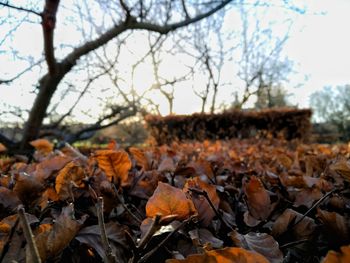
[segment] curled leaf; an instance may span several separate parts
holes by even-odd
[[[348,246],[343,246],[339,249],[341,250],[339,253],[334,251],[329,251],[326,256],[322,261],[322,263],[346,263],[350,262],[350,245]]]

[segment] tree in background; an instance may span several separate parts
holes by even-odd
[[[314,112],[314,120],[318,123],[322,123],[330,125],[335,126],[340,134],[340,139],[346,141],[350,140],[350,84],[335,87],[325,86],[322,90],[314,92],[310,97],[310,105]]]
[[[28,142],[39,137],[44,120],[47,116],[48,110],[54,95],[72,70],[80,66],[85,68],[84,59],[89,64],[89,56],[114,40],[119,40],[129,32],[136,30],[143,30],[152,31],[162,35],[166,35],[173,31],[190,25],[208,17],[222,9],[233,0],[213,1],[197,1],[193,3],[185,1],[139,1],[135,2],[117,1],[75,1],[74,7],[66,6],[58,0],[46,0],[43,9],[37,6],[37,2],[29,2],[23,7],[9,1],[1,1],[0,6],[7,9],[7,20],[2,17],[2,23],[13,22],[13,12],[26,12],[22,19],[17,19],[14,27],[7,25],[9,30],[2,43],[15,38],[16,29],[26,23],[30,22],[41,23],[42,29],[44,58],[34,62],[32,57],[28,70],[39,64],[44,68],[35,90],[35,101],[29,110],[20,142],[14,142],[3,135],[0,137],[0,141],[9,148],[14,148],[18,146],[22,149],[28,148]],[[55,43],[54,38],[56,29],[56,23],[60,8],[64,8],[71,14],[61,20],[67,19],[57,24],[58,28],[67,22],[77,23],[77,26],[81,33],[81,38],[72,46],[67,46],[63,43]],[[115,115],[117,120],[135,113],[134,105],[125,109],[124,106],[117,105],[113,107],[92,126],[77,132],[81,137],[97,128],[107,126],[106,122],[116,122]],[[15,76],[1,82],[8,84],[25,73],[26,69]],[[94,73],[94,77],[88,79],[87,83],[92,82],[98,74]],[[90,13],[94,9],[94,16]],[[12,54],[17,55],[15,49]]]
[[[256,108],[272,107],[275,103],[273,97],[277,95],[280,97],[284,94],[280,86],[288,79],[288,75],[292,72],[293,64],[287,57],[283,57],[282,52],[285,44],[289,37],[289,31],[293,23],[291,19],[287,18],[283,21],[279,23],[272,21],[266,25],[264,25],[253,6],[240,5],[240,11],[242,26],[240,48],[241,52],[240,55],[238,76],[244,82],[244,90],[242,98],[234,103],[236,108],[242,108],[253,95],[257,97]],[[279,101],[282,105],[285,98]],[[253,23],[254,19],[251,17],[255,17],[255,24]],[[281,30],[281,25],[285,30]],[[278,34],[275,32],[284,32]]]

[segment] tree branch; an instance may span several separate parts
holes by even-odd
[[[49,72],[51,75],[55,74],[57,65],[54,53],[54,46],[53,42],[54,32],[56,21],[56,17],[58,6],[60,1],[58,0],[46,0],[44,10],[42,14],[42,25],[44,37],[44,44],[45,58],[48,66]]]
[[[42,13],[38,12],[34,10],[29,9],[22,7],[15,6],[10,4],[6,1],[7,2],[0,2],[0,6],[4,6],[18,11],[22,11],[37,15],[38,16],[42,17]]]

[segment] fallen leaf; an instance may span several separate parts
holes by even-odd
[[[15,213],[18,205],[22,203],[21,202],[15,193],[7,188],[0,186],[0,218],[3,218],[11,214]]]
[[[67,156],[54,156],[54,157],[41,161],[36,167],[35,171],[32,175],[36,177],[42,182],[48,179],[64,167],[68,162],[72,161],[72,158]]]
[[[267,258],[269,262],[276,263],[283,261],[283,255],[279,247],[278,243],[272,236],[265,233],[257,233],[251,232],[245,235],[240,234],[236,231],[232,231],[229,235],[231,238],[235,246],[243,248],[249,250],[254,251],[262,255]]]
[[[84,169],[79,165],[73,161],[69,163],[62,169],[61,169],[56,178],[55,183],[55,189],[58,195],[60,200],[66,200],[71,197],[71,190],[73,186],[76,187],[83,187],[86,185],[83,183],[83,179],[87,176],[85,176]]]
[[[350,181],[350,165],[348,160],[342,158],[329,166],[330,169],[336,172],[341,175],[345,179],[348,181]]]
[[[216,250],[207,251],[203,254],[196,254],[188,256],[186,259],[170,259],[166,260],[166,263],[268,263],[269,261],[263,256],[255,252],[251,252],[242,248],[228,247],[227,248]]]
[[[318,208],[317,211],[317,216],[319,220],[323,223],[326,230],[328,234],[328,237],[334,242],[340,244],[346,244],[349,240],[350,242],[349,235],[349,225],[348,227],[349,221],[345,217],[335,212],[329,212]]]
[[[47,140],[45,139],[38,139],[30,142],[30,144],[38,151],[47,154],[52,152],[54,147],[54,145]]]
[[[125,231],[129,228],[112,221],[105,224],[106,232],[109,243],[112,249],[112,253],[119,259],[125,258],[128,251],[127,243],[125,237]],[[105,258],[105,250],[102,243],[101,238],[101,228],[97,225],[93,225],[81,229],[78,233],[75,239],[82,243],[94,248],[101,258]]]
[[[201,229],[195,229],[188,232],[190,236],[190,237],[193,241],[195,245],[196,244],[206,247],[209,245],[209,247],[217,249],[218,248],[222,248],[224,244],[225,243],[221,240],[217,238],[208,230],[204,228],[199,228]]]
[[[161,172],[174,172],[176,169],[174,161],[171,157],[165,157],[160,163],[158,167],[158,171]]]
[[[272,209],[270,197],[268,193],[261,182],[256,176],[252,176],[249,181],[249,182],[244,185],[244,192],[246,196],[249,213],[255,218],[262,221],[268,218],[268,217],[271,213]]]
[[[196,210],[192,201],[186,197],[185,193],[180,189],[173,187],[166,183],[159,182],[157,187],[153,194],[149,199],[146,205],[146,213],[147,217],[152,217],[158,214],[163,216],[172,215],[177,215],[177,220],[182,220],[187,219],[190,215],[194,214]]]
[[[322,261],[322,263],[349,263],[350,261],[350,245],[348,246],[343,246],[340,248],[340,252],[330,251],[328,252],[326,256]]]
[[[7,150],[7,149],[1,142],[0,145],[0,154],[2,152],[6,152]]]
[[[25,173],[20,173],[15,176],[15,185],[13,190],[17,195],[24,205],[32,205],[37,199],[41,197],[41,195],[45,188],[43,184],[35,177],[27,174]]]
[[[43,232],[35,236],[35,241],[37,245],[41,260],[44,262],[49,258],[53,258],[62,252],[64,248],[66,248],[70,242],[77,234],[86,217],[82,217],[79,221],[74,219],[74,208],[72,203],[68,206],[63,208],[61,213],[53,225],[52,228],[48,228]],[[26,249],[26,253],[27,259],[31,259],[31,255],[28,249]]]
[[[114,183],[119,183],[120,181],[122,185],[126,184],[128,180],[128,173],[132,165],[132,164],[127,153],[123,151],[104,150],[100,150],[95,152],[98,164],[98,165],[106,174],[109,180]]]
[[[297,224],[290,230],[289,229],[290,226],[300,220],[303,216],[303,215],[291,209],[286,209],[277,219],[274,223],[272,228],[271,235],[275,237],[278,237],[287,231],[290,231],[291,234],[293,234],[294,238],[298,240],[301,239],[308,239],[313,233],[315,231],[316,225],[315,221],[311,218],[306,216]]]
[[[143,171],[148,171],[150,167],[150,165],[148,161],[148,159],[143,151],[139,149],[134,147],[130,147],[129,150],[129,151],[132,155],[135,160],[136,160],[136,164],[141,167]]]
[[[208,195],[209,198],[216,209],[220,208],[219,207],[220,200],[216,192],[216,186],[208,184],[202,181],[198,176],[193,179],[188,179],[185,184],[184,191],[189,193],[193,202],[198,213],[198,218],[204,226],[208,226],[211,222],[214,217],[215,217],[215,213],[213,209],[210,205],[205,197],[190,190],[191,188],[196,189],[200,191],[205,191]]]

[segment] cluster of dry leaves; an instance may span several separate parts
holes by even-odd
[[[13,157],[0,159],[0,262],[161,262],[174,263],[221,262],[350,262],[350,239],[349,230],[350,192],[349,188],[350,172],[350,150],[347,145],[329,146],[300,144],[275,140],[240,140],[177,144],[146,149],[130,148],[126,150],[119,149],[117,143],[110,143],[107,148],[84,155],[69,145],[57,151],[47,140],[32,141],[32,145],[36,148],[33,162]]]

